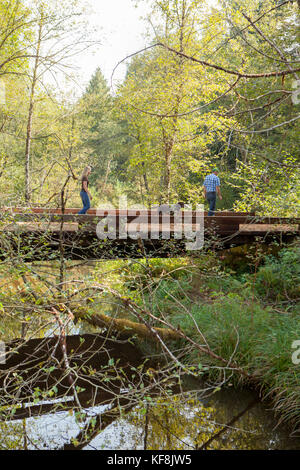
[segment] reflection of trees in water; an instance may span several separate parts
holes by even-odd
[[[269,428],[262,418],[262,412],[258,405],[257,397],[243,404],[239,411],[233,413],[229,406],[222,406],[216,401],[214,405],[204,407],[195,394],[187,396],[171,396],[167,401],[159,399],[152,404],[142,408],[138,408],[129,413],[127,421],[135,426],[136,431],[134,435],[136,447],[152,450],[173,450],[236,449],[267,449],[284,448],[292,442],[285,438],[284,434],[275,431],[270,424]],[[297,443],[293,442],[296,449]]]
[[[228,429],[228,427],[216,422],[215,417],[216,409],[211,406],[207,407],[203,406],[197,397],[191,397],[174,396],[167,401],[159,400],[152,405],[147,406],[146,410],[136,410],[129,416],[129,422],[132,422],[139,428],[143,426],[144,436],[147,431],[147,442],[145,448],[149,450],[166,450],[170,449],[177,450],[195,450],[211,439],[209,448],[214,449],[224,448],[223,444],[212,438],[224,429]],[[238,430],[231,430],[232,438],[229,447],[225,446],[225,448],[246,448],[251,445],[251,438],[249,433],[242,433]],[[239,434],[243,434],[240,440],[240,447],[236,447],[235,439]],[[140,436],[136,435],[136,440],[140,439]]]
[[[152,400],[149,395],[145,395],[139,405],[121,408],[97,407],[86,411],[87,415],[82,418],[71,409],[67,412],[58,412],[54,415],[21,420],[17,422],[0,423],[1,435],[0,449],[20,449],[29,448],[44,449],[48,448],[73,449],[128,449],[168,450],[223,449],[273,449],[284,445],[283,436],[275,432],[270,435],[261,421],[260,413],[255,412],[257,400],[253,400],[245,406],[228,421],[229,408],[214,406],[205,406],[200,402],[195,393],[183,395],[167,396]]]
[[[0,421],[0,450],[11,450],[24,449],[26,440],[26,431],[22,422],[14,423]]]
[[[156,450],[160,449],[164,450],[171,449],[182,450],[187,449],[191,450],[195,449],[197,443],[209,438],[219,427],[214,424],[213,420],[214,408],[210,407],[207,408],[203,407],[197,398],[175,396],[167,400],[160,399],[143,409],[134,410],[128,419],[138,427],[143,427],[144,437],[147,431],[147,438],[144,440],[145,448],[149,450]]]
[[[215,407],[203,407],[196,396],[183,395],[177,395],[173,397],[167,395],[153,401],[148,395],[137,407],[122,408],[102,409],[102,413],[96,414],[97,408],[89,411],[90,415],[81,419],[71,410],[67,412],[61,412],[51,417],[41,417],[30,419],[24,428],[25,420],[14,423],[0,423],[2,439],[1,449],[22,449],[25,445],[29,448],[60,448],[65,450],[86,448],[111,448],[115,443],[123,449],[130,444],[132,449],[163,450],[194,450],[225,428],[215,421]],[[252,434],[234,429],[230,431],[230,440],[226,446],[214,439],[208,448],[214,449],[225,448],[254,448]],[[64,440],[70,440],[61,447],[60,443]],[[252,429],[258,424],[252,421]],[[56,426],[56,436],[52,433]],[[118,431],[118,437],[114,434]]]

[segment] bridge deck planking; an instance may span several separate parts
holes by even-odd
[[[216,216],[208,217],[207,212],[197,211],[180,211],[176,216],[172,213],[168,213],[162,214],[157,211],[143,210],[104,210],[96,213],[95,208],[92,212],[85,215],[80,215],[73,213],[79,209],[67,209],[63,215],[59,209],[52,209],[34,208],[30,211],[25,211],[18,208],[11,208],[10,212],[14,221],[23,222],[29,221],[38,222],[45,219],[49,222],[64,223],[77,223],[82,229],[94,229],[100,220],[108,216],[112,216],[116,217],[116,226],[120,220],[127,221],[133,226],[133,221],[144,224],[152,222],[157,223],[180,223],[180,217],[187,224],[191,223],[196,224],[204,214],[204,221],[205,227],[215,226],[221,228],[230,225],[235,228],[242,225],[251,224],[268,224],[289,224],[300,225],[300,218],[290,217],[261,217],[254,214],[248,213],[216,212]],[[296,226],[291,229],[297,230]]]
[[[125,211],[113,210],[105,211],[101,214],[93,215],[94,214],[79,215],[72,213],[62,214],[49,211],[37,207],[33,211],[24,213],[19,209],[12,208],[11,212],[12,218],[2,225],[1,231],[31,231],[72,232],[76,231],[87,232],[95,232],[98,222],[109,216],[115,217],[116,232],[119,233],[120,222],[127,222],[127,232],[141,231],[149,234],[156,231],[173,233],[177,231],[199,230],[203,221],[205,229],[214,231],[220,234],[231,232],[272,232],[290,231],[295,232],[299,231],[300,218],[266,217],[261,217],[246,213],[222,213],[209,217],[201,211],[183,211],[175,214],[162,214],[155,211],[137,211],[131,210]],[[151,222],[151,230],[148,229]],[[78,209],[68,209],[73,211]]]
[[[204,233],[205,245],[210,244],[214,250],[254,242],[258,236],[261,240],[270,241],[275,238],[280,241],[291,240],[299,234],[300,218],[290,217],[260,217],[256,215],[247,213],[225,213],[217,212],[215,216],[209,217],[202,212],[188,211],[180,212],[184,217],[184,227],[173,214],[160,214],[156,211],[121,211],[115,210],[103,211],[102,215],[94,214],[79,215],[72,213],[52,213],[41,208],[37,208],[34,212],[24,212],[19,210],[2,211],[0,232],[12,233],[12,245],[18,254],[20,248],[19,244],[28,251],[26,260],[47,259],[50,250],[54,256],[59,256],[59,247],[62,241],[65,248],[64,256],[68,259],[109,259],[143,257],[145,253],[153,257],[183,256],[188,252],[184,242],[189,239],[187,231],[197,232],[204,220]],[[107,240],[99,240],[96,231],[97,224],[108,215],[116,216],[116,229],[114,234],[107,233]],[[127,235],[121,234],[119,229],[121,221],[128,221]],[[0,259],[6,259],[6,250],[0,248]],[[143,241],[143,250],[138,246],[139,233]],[[15,233],[18,237],[19,242],[13,241]],[[179,237],[181,231],[184,237]]]

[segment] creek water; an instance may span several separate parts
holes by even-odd
[[[290,435],[289,429],[282,425],[277,426],[277,420],[269,404],[261,402],[257,394],[252,391],[243,389],[237,390],[232,387],[225,387],[213,394],[207,392],[208,385],[190,376],[183,376],[182,381],[182,389],[180,394],[168,394],[168,398],[163,394],[151,401],[143,400],[115,419],[101,431],[97,432],[97,425],[95,435],[83,446],[83,450],[155,450],[236,449],[291,450],[300,449],[300,437]],[[71,405],[68,409],[45,412],[41,415],[1,423],[0,449],[60,449],[66,446],[77,446],[78,437],[88,422],[106,414],[109,410],[109,405],[101,405],[84,409],[84,417],[79,419]],[[43,401],[42,404],[47,406],[50,401]],[[124,396],[129,391],[124,389]],[[64,405],[69,403],[65,400]]]
[[[151,406],[146,413],[143,407],[137,407],[128,414],[116,420],[112,423],[86,445],[83,449],[112,450],[133,450],[144,449],[165,450],[178,449],[191,450],[203,447],[208,442],[206,449],[263,449],[267,450],[282,449],[300,449],[300,438],[289,436],[288,429],[282,426],[276,427],[276,421],[272,412],[267,406],[259,402],[254,405],[233,423],[226,426],[235,416],[240,414],[253,400],[253,394],[248,391],[223,390],[204,401],[193,396],[183,401],[174,397],[169,402],[159,403]],[[63,444],[74,441],[80,431],[83,423],[78,423],[72,411],[63,411],[52,414],[15,421],[5,425],[6,433],[1,432],[0,449],[54,449],[61,448]],[[107,407],[99,406],[86,410],[89,419],[106,411]],[[210,440],[216,433],[220,433],[214,440]]]

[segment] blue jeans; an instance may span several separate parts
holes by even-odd
[[[209,203],[209,209],[208,216],[213,216],[215,211],[216,205],[216,192],[207,192],[206,194],[206,198]]]
[[[77,213],[79,214],[85,214],[90,207],[90,200],[87,192],[83,190],[81,190],[80,194],[82,201],[83,205],[83,209],[82,210]]]

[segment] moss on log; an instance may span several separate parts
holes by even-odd
[[[114,318],[104,314],[98,313],[91,313],[87,311],[87,308],[78,307],[72,308],[72,312],[75,318],[85,321],[95,327],[106,328],[117,331],[129,337],[136,335],[143,339],[148,339],[157,342],[158,340],[156,335],[151,332],[147,326],[127,319],[118,318]],[[181,338],[180,334],[168,328],[153,328],[163,341],[177,340]]]

